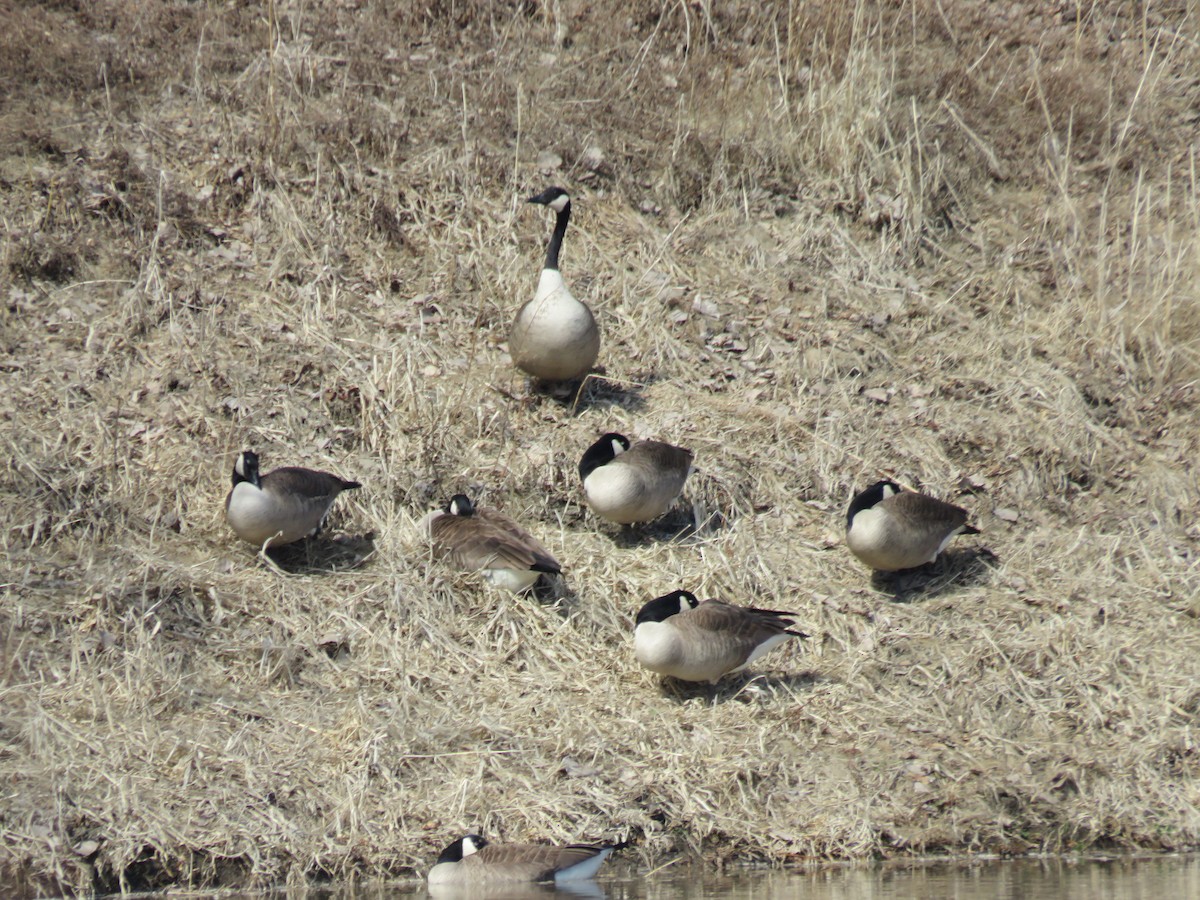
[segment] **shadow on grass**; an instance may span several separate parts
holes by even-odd
[[[564,575],[554,575],[542,574],[526,595],[535,599],[544,606],[554,608],[565,620],[578,609],[580,598],[578,593],[569,586]]]
[[[686,682],[664,676],[660,685],[663,696],[683,702],[698,698],[706,699],[714,705],[734,701],[749,703],[782,696],[789,699],[799,692],[807,692],[816,685],[829,680],[826,675],[813,671],[796,672],[744,672],[724,677],[715,685],[704,682]]]
[[[599,372],[589,374],[572,394],[565,404],[574,415],[586,409],[604,409],[616,407],[632,412],[642,409],[645,405],[642,393],[645,387],[657,379],[652,377],[646,381],[626,384],[608,378],[602,368]]]
[[[642,409],[645,404],[642,394],[643,389],[656,379],[652,378],[645,382],[622,383],[607,377],[601,368],[580,379],[565,381],[546,381],[534,378],[525,378],[524,391],[515,393],[494,384],[492,389],[509,400],[526,407],[534,407],[545,401],[551,401],[572,416],[586,409],[603,409],[618,407],[631,412]]]
[[[365,563],[375,552],[375,536],[372,531],[361,535],[349,535],[341,534],[331,538],[323,535],[265,551],[267,558],[275,567],[288,574],[314,574],[329,573],[354,569]]]
[[[871,579],[872,587],[890,595],[895,602],[909,602],[935,596],[959,587],[983,583],[990,579],[993,569],[999,558],[986,547],[943,552],[936,561],[917,568],[893,572],[874,572]]]
[[[650,522],[616,527],[616,532],[609,528],[604,529],[617,548],[628,549],[650,542],[661,543],[690,543],[704,540],[728,526],[728,519],[721,510],[704,511],[696,505],[677,504],[662,516]]]

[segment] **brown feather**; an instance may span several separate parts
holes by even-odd
[[[955,505],[927,495],[911,491],[903,491],[882,501],[892,515],[903,524],[905,528],[924,535],[940,537],[965,525],[969,513],[964,509]]]
[[[806,633],[790,628],[794,624],[793,613],[733,605],[717,599],[710,599],[659,621],[642,621],[635,627],[635,656],[642,665],[656,672],[685,680],[715,682],[725,675],[740,670],[763,653],[790,637],[806,638]]]
[[[932,562],[955,534],[976,534],[978,530],[967,524],[968,512],[961,507],[921,493],[902,490],[875,502],[873,506],[858,509],[848,522],[847,543],[852,552],[871,567],[881,571],[900,571]],[[868,491],[855,497],[856,505]]]
[[[330,473],[298,467],[281,467],[259,477],[259,489],[249,482],[234,485],[225,498],[226,517],[238,535],[250,543],[259,544],[269,540],[270,547],[298,540],[319,530],[335,498],[343,491],[361,487],[358,482],[346,480]],[[236,492],[239,497],[239,507],[230,518],[231,505]]]
[[[708,631],[725,633],[738,638],[744,638],[756,645],[774,636],[786,633],[798,636],[806,636],[789,628],[794,624],[794,613],[737,606],[718,599],[707,599],[693,609],[679,614],[678,618],[686,620],[695,627]]]
[[[433,519],[430,528],[435,554],[440,558],[448,558],[460,570],[469,572],[493,568],[505,568],[536,571],[557,574],[562,570],[560,564],[536,539],[509,517],[494,510],[476,509],[473,515],[467,517],[445,514]]]
[[[651,466],[655,469],[676,472],[685,476],[690,468],[694,455],[690,450],[664,442],[652,440],[641,440],[633,444],[628,451],[618,456],[616,460],[628,463],[637,462]]]
[[[328,472],[290,466],[275,469],[260,478],[263,489],[274,492],[300,495],[314,500],[327,498],[331,500],[343,491],[360,487],[360,483],[343,479],[338,476]]]
[[[565,869],[591,858],[605,848],[592,845],[570,845],[561,847],[550,845],[524,844],[489,844],[465,860],[470,865],[471,860],[477,860],[481,866],[510,868],[524,872],[537,872],[529,880],[537,881],[553,879],[555,872]]]

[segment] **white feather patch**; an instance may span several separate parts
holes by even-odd
[[[598,852],[595,856],[555,873],[555,883],[591,879],[596,873],[602,864],[612,852],[611,847]]]

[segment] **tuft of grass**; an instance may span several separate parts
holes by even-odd
[[[16,893],[81,893],[419,875],[448,836],[478,829],[504,840],[624,839],[630,864],[656,864],[679,854],[784,864],[915,855],[1193,846],[1200,837],[1200,764],[1191,738],[1199,705],[1196,359],[1197,197],[1191,12],[1106,3],[1026,17],[996,4],[531,4],[452,3],[403,10],[275,0],[269,11],[109,0],[95,5],[12,6],[0,66],[12,88],[0,130],[3,450],[0,456],[0,704],[0,880]],[[674,588],[795,612],[812,635],[714,689],[662,684],[632,660],[631,619],[644,600]],[[603,328],[602,372],[566,401],[530,392],[507,358],[507,326],[532,291],[552,223],[522,199],[554,182],[576,198],[562,272]],[[841,546],[844,507],[856,489],[885,474],[968,507],[983,535],[959,541],[931,574],[874,581]],[[433,562],[415,527],[422,515],[460,489],[519,518],[565,566],[554,597],[502,596]],[[228,532],[222,506],[235,453],[250,446],[273,465],[328,468],[365,485],[338,500],[328,537],[267,563]],[[582,448],[609,429],[689,446],[698,466],[674,514],[632,538],[587,513],[575,469]]]

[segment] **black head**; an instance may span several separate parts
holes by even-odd
[[[887,498],[901,492],[901,488],[892,481],[884,480],[875,483],[859,493],[853,498],[847,513],[847,530],[851,527],[855,515],[859,512],[873,507]]]
[[[695,595],[688,591],[680,589],[650,601],[642,607],[636,618],[635,626],[647,622],[662,622],[674,615],[697,607],[699,603]]]
[[[469,834],[457,840],[444,849],[439,856],[436,863],[456,863],[461,861],[464,857],[469,856],[486,846],[487,842],[482,836],[475,834]]]
[[[248,482],[256,487],[260,487],[259,457],[254,451],[246,450],[240,453],[233,469],[232,480],[233,487],[242,482]]]
[[[565,205],[569,203],[569,196],[563,188],[557,186],[553,186],[532,197],[528,198],[527,202],[549,206],[557,211],[561,211]]]
[[[588,475],[597,468],[610,462],[617,456],[630,448],[630,441],[623,435],[616,433],[607,433],[597,440],[583,455],[579,464],[579,472],[581,480],[586,479]]]
[[[465,494],[456,494],[450,500],[445,508],[445,512],[462,517],[469,517],[474,514],[475,508],[471,500]]]

